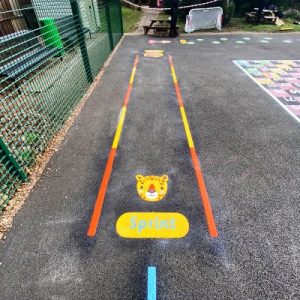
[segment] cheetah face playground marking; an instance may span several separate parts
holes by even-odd
[[[137,181],[137,191],[139,195],[143,200],[151,202],[154,202],[162,200],[165,196],[167,192],[168,188],[168,179],[169,179],[167,175],[157,176],[150,175],[150,176],[137,175],[136,177]]]

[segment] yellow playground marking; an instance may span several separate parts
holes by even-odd
[[[185,110],[183,106],[181,106],[180,109],[181,114],[184,127],[186,134],[187,139],[189,147],[190,148],[195,148],[192,136],[189,125],[186,115]]]
[[[144,50],[144,57],[159,58],[164,56],[164,50]]]
[[[128,212],[130,213],[125,213],[119,217],[116,226],[116,230],[119,235],[124,238],[162,238],[160,239],[169,238],[182,238],[186,236],[189,230],[189,223],[186,217],[179,213],[147,212]]]
[[[167,192],[168,188],[168,179],[169,179],[167,175],[157,176],[150,175],[150,176],[137,175],[136,177],[137,183],[136,188],[140,198],[146,201],[152,202],[156,202],[162,200],[165,196]]]
[[[117,129],[115,135],[113,143],[112,148],[116,149],[118,146],[118,145],[122,131],[123,126],[126,114],[127,107],[123,106],[120,113],[119,121]]]
[[[185,45],[186,43],[187,45],[187,41],[185,39],[181,39],[180,42],[180,43]]]

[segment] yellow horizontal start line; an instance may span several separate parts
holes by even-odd
[[[121,215],[119,218],[116,225],[116,230],[119,235],[124,238],[182,238],[188,234],[189,228],[189,223],[186,217],[179,213],[174,213],[170,212],[166,213],[160,212],[131,212]]]

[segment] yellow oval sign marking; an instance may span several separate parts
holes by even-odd
[[[127,238],[182,238],[188,234],[189,228],[189,223],[186,217],[179,213],[148,212],[131,212],[121,215],[119,218],[116,225],[116,230],[118,234],[122,237]]]

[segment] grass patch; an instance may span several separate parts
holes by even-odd
[[[136,30],[137,26],[138,23],[141,17],[142,13],[141,11],[131,9],[124,7],[122,7],[122,12],[123,22],[124,32],[132,32]]]
[[[279,26],[275,25],[267,25],[263,24],[257,25],[251,24],[246,21],[245,18],[238,18],[234,17],[236,18],[232,18],[230,23],[228,26],[224,27],[224,31],[235,31],[266,32],[277,32],[281,31]],[[283,27],[291,27],[292,29],[287,31],[300,31],[300,25],[294,25],[292,19],[283,19],[284,23]]]

